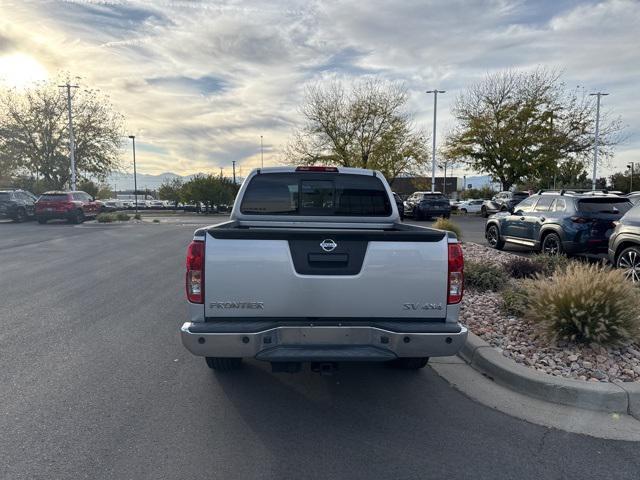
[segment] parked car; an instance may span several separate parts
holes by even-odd
[[[632,192],[626,196],[634,205],[637,205],[640,201],[640,192]]]
[[[499,212],[512,212],[514,207],[529,196],[529,192],[519,191],[514,192],[507,191],[496,194],[491,200],[485,200],[481,207],[481,215],[486,218],[491,214]]]
[[[449,199],[449,203],[451,208],[451,211],[457,211],[461,202],[458,200],[453,199]]]
[[[396,193],[392,192],[395,202],[399,212],[400,220],[404,220],[404,214],[405,210],[404,203],[400,196]]]
[[[485,234],[488,244],[493,248],[502,249],[506,242],[523,246],[549,254],[606,253],[608,241],[617,221],[633,206],[627,198],[607,194],[597,195],[554,191],[530,196],[516,206],[513,213],[501,212],[494,215],[486,223]]]
[[[439,192],[414,192],[405,202],[405,216],[413,218],[417,220],[421,220],[436,217],[442,217],[449,218],[451,213],[451,207],[448,198]]]
[[[106,211],[115,211],[122,210],[126,208],[125,202],[117,199],[110,199],[102,201],[105,207]]]
[[[49,220],[54,219],[65,219],[72,223],[80,223],[89,218],[95,218],[100,211],[100,204],[93,199],[90,195],[82,191],[49,191],[40,196],[36,203],[35,208],[36,217],[39,223],[44,224]]]
[[[193,354],[205,357],[208,367],[218,370],[230,370],[239,367],[243,357],[270,362],[274,371],[298,371],[302,362],[310,362],[313,370],[331,371],[339,361],[389,361],[403,368],[416,369],[425,367],[429,357],[455,355],[466,341],[467,329],[458,322],[463,282],[463,252],[454,234],[443,231],[401,223],[391,190],[381,173],[363,169],[332,167],[272,167],[255,170],[248,175],[239,191],[229,221],[197,230],[187,252],[186,289],[190,318],[181,328],[182,343]]]
[[[35,217],[35,208],[36,196],[26,190],[18,189],[2,189],[0,192],[0,218],[7,218],[11,219],[15,222],[20,223]]]
[[[636,204],[633,208],[628,211],[617,223],[614,230],[609,239],[608,254],[612,265],[625,270],[626,277],[635,283],[640,282],[640,205]]]
[[[148,208],[153,209],[164,209],[165,205],[163,201],[161,200],[148,200],[147,202]]]
[[[485,201],[481,199],[469,199],[459,203],[458,210],[463,214],[467,214],[469,213],[476,214],[481,212],[481,208]]]

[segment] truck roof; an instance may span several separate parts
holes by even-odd
[[[300,167],[296,166],[277,166],[275,167],[271,167],[257,168],[251,171],[250,176],[255,173],[291,173],[296,172],[298,168],[305,168],[304,166]],[[380,172],[370,169],[355,168],[351,167],[331,166],[325,166],[328,168],[335,168],[338,173],[349,174],[372,175],[378,175],[383,176]]]

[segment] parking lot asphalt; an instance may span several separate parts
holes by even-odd
[[[417,372],[396,371],[381,365],[347,365],[330,378],[306,371],[296,375],[271,373],[267,365],[250,360],[239,373],[215,374],[182,347],[177,329],[187,317],[183,291],[184,253],[195,225],[168,224],[108,225],[39,225],[32,223],[0,225],[0,479],[8,479],[299,479],[409,479],[440,478],[543,479],[578,478],[637,479],[640,466],[637,443],[603,440],[533,425],[474,402],[448,384],[430,368]]]

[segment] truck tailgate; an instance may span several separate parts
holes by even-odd
[[[217,231],[213,228],[206,237],[204,304],[206,319],[247,317],[278,318],[365,318],[442,319],[446,318],[447,284],[447,236],[444,232],[432,231],[422,233],[366,231],[356,232],[276,230],[250,232],[234,231]]]

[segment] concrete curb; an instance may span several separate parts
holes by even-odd
[[[633,383],[595,383],[557,377],[541,373],[520,364],[506,357],[479,337],[469,332],[466,343],[458,354],[471,366],[496,382],[520,393],[551,402],[586,409],[615,413],[628,413],[636,418],[640,418],[640,386]]]

